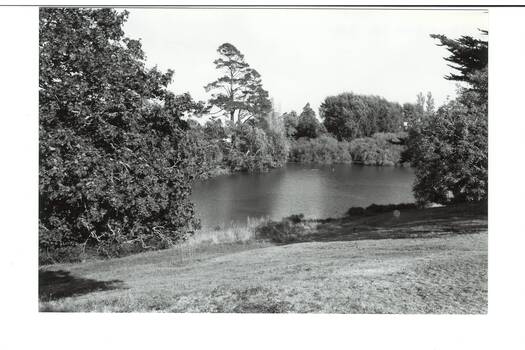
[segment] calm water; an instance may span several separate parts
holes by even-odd
[[[414,202],[411,187],[414,178],[413,171],[409,168],[363,166],[342,164],[327,166],[289,164],[285,167],[261,174],[237,174],[221,176],[203,181],[195,184],[192,196],[198,215],[201,219],[203,227],[208,228],[231,223],[232,221],[245,222],[247,217],[255,217],[268,216],[275,220],[294,214],[302,213],[308,218],[324,218],[342,216],[351,206],[367,206],[373,203],[380,204],[390,204]]]

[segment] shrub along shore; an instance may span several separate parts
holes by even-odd
[[[410,166],[410,162],[403,159],[403,152],[407,149],[404,144],[407,133],[401,132],[399,133],[377,133],[370,137],[365,137],[356,139],[350,142],[344,141],[339,141],[333,137],[327,134],[322,135],[317,138],[302,138],[290,141],[289,146],[285,147],[288,151],[286,161],[294,163],[317,164],[353,164],[371,166]],[[224,157],[222,153],[220,156],[214,155],[221,160],[201,175],[201,179],[205,179],[217,176],[229,174],[241,171],[251,172],[249,166],[237,166],[234,168],[223,162]],[[261,166],[257,169],[264,171],[274,168]],[[281,160],[277,165],[282,166],[286,163]],[[244,160],[245,165],[250,160]],[[239,159],[237,163],[243,163]]]

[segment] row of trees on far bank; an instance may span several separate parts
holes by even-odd
[[[284,165],[285,161],[327,163],[342,162],[357,162],[369,165],[394,165],[402,163],[401,153],[406,135],[406,129],[415,125],[434,112],[432,93],[428,92],[426,98],[421,92],[417,97],[417,103],[406,103],[402,106],[381,97],[344,93],[326,98],[320,108],[320,120],[308,102],[301,112],[291,111],[279,116],[275,113],[267,91],[263,88],[261,75],[246,62],[243,54],[233,44],[225,43],[218,47],[219,58],[214,62],[221,76],[204,88],[212,94],[206,110],[211,119],[202,126],[196,122],[192,124],[194,129],[207,135],[216,135],[216,138],[206,136],[214,163],[209,161],[211,175],[232,171],[263,171]]]
[[[40,10],[39,142],[39,242],[41,262],[78,259],[90,251],[112,256],[128,252],[167,247],[190,236],[199,226],[190,198],[192,181],[215,173],[235,171],[263,171],[284,165],[287,161],[310,162],[360,162],[364,164],[389,165],[410,161],[416,170],[415,194],[418,200],[439,202],[480,200],[487,197],[487,95],[486,42],[466,37],[454,40],[441,36],[435,37],[452,52],[448,59],[461,72],[447,78],[466,82],[457,99],[435,110],[432,95],[419,95],[416,103],[400,105],[376,96],[366,96],[348,93],[327,97],[320,108],[321,123],[308,103],[299,114],[292,111],[279,116],[275,113],[259,72],[248,65],[239,49],[228,43],[220,45],[215,65],[222,75],[205,87],[212,95],[207,103],[194,101],[189,94],[175,95],[167,89],[174,73],[145,68],[145,56],[139,41],[125,37],[122,26],[129,14],[109,9],[82,9],[44,8]],[[204,113],[226,117],[224,122],[214,118],[202,125],[194,120]]]

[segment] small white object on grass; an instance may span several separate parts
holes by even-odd
[[[400,215],[400,211],[398,210],[394,210],[393,212],[393,216],[397,219],[399,219]]]

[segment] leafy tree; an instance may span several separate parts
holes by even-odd
[[[433,97],[430,91],[425,95],[420,91],[416,97],[416,103],[405,103],[403,106],[403,112],[402,112],[404,121],[407,122],[409,128],[418,128],[424,120],[426,118],[434,113],[435,113],[435,105]]]
[[[272,161],[270,151],[270,145],[266,133],[261,129],[255,126],[248,124],[238,124],[232,127],[232,132],[234,137],[232,137],[232,146],[227,159],[227,163],[233,171],[261,172],[267,170],[271,165]]]
[[[419,110],[417,105],[413,103],[407,103],[403,104],[403,116],[404,120],[407,124],[407,126],[411,127],[416,124],[417,120],[420,119],[420,115]]]
[[[436,113],[426,118],[419,129],[411,129],[407,143],[408,147],[404,157],[409,157],[415,169],[416,178],[413,190],[418,201],[443,203],[485,200],[488,194],[488,119],[487,110],[488,94],[487,51],[488,43],[463,36],[458,40],[451,40],[443,36],[432,36],[440,39],[443,45],[447,45],[452,56],[446,59],[456,64],[462,75],[450,75],[447,79],[467,82],[469,86],[460,89],[458,98],[439,108]]]
[[[357,137],[363,136],[363,129],[361,126],[362,118],[369,114],[368,107],[360,96],[350,93],[344,93],[337,96],[330,96],[326,98],[320,107],[321,118],[324,119],[323,123],[327,131],[333,134],[339,140],[350,140]]]
[[[314,138],[318,137],[320,133],[322,128],[321,124],[315,115],[315,111],[311,108],[308,102],[303,108],[303,112],[299,115],[296,129],[295,138],[305,137],[308,138]]]
[[[425,95],[421,92],[420,91],[416,97],[416,105],[419,113],[424,114],[425,108],[426,99]]]
[[[201,108],[187,95],[175,96],[166,89],[174,72],[161,73],[155,68],[146,70],[140,42],[124,37],[122,26],[128,16],[127,12],[117,12],[111,9],[85,9],[45,8],[40,10],[39,142],[39,227],[41,256],[70,249],[92,247],[111,256],[128,250],[165,247],[191,234],[198,225],[192,205],[189,200],[192,180],[197,176],[202,166],[202,158],[196,157],[195,141],[186,136],[187,123],[180,119],[184,114]]]
[[[281,167],[286,163],[289,151],[289,141],[286,136],[283,121],[279,118],[273,118],[268,114],[257,123],[250,121],[246,123],[233,125],[230,129],[232,140],[225,159],[226,163],[232,171],[262,172],[277,167]]]
[[[472,83],[472,74],[485,68],[488,64],[488,41],[477,39],[470,36],[462,36],[458,39],[450,39],[444,35],[432,34],[431,37],[440,41],[439,46],[445,46],[450,53],[450,56],[445,58],[446,61],[450,62],[449,66],[458,71],[459,71],[459,74],[452,73],[444,78],[450,80]],[[482,30],[482,35],[488,35],[487,31]]]
[[[432,202],[441,203],[471,201],[486,199],[488,187],[488,128],[486,108],[475,104],[468,105],[459,101],[452,101],[438,109],[437,113],[429,118],[423,125],[421,131],[414,133],[409,139],[409,148],[412,155],[411,161],[416,173],[416,181],[414,187],[415,197],[421,202]],[[464,99],[471,99],[473,96],[463,96]]]
[[[268,96],[268,92],[263,89],[261,75],[244,60],[244,56],[234,45],[227,43],[220,45],[217,51],[220,57],[214,61],[217,69],[221,71],[223,75],[215,81],[205,86],[206,91],[216,91],[209,101],[210,104],[219,108],[221,113],[227,115],[232,123],[241,123],[254,117],[260,117],[271,111],[272,106]]]
[[[298,120],[298,116],[296,112],[295,111],[291,111],[283,114],[282,117],[287,138],[295,138],[295,137],[297,130]]]
[[[377,132],[396,132],[401,130],[403,118],[403,111],[401,106],[397,103],[390,102],[383,98],[376,96],[366,96],[365,99],[369,105],[370,111],[367,120],[367,126],[365,130],[365,135],[370,136]]]
[[[320,110],[321,117],[326,130],[338,138],[338,140],[351,140],[355,138],[370,136],[377,132],[396,132],[401,130],[403,121],[403,109],[399,104],[390,102],[383,98],[376,96],[371,96],[359,95],[351,93],[344,93],[339,95],[327,97],[321,105]]]

